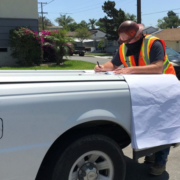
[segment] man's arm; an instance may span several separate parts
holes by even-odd
[[[149,65],[143,66],[139,66],[129,67],[123,68],[119,68],[115,70],[115,74],[162,74],[163,70],[163,60],[159,60],[154,62],[153,62]]]
[[[102,65],[100,65],[100,68],[97,64],[94,69],[95,72],[108,71],[113,71],[119,67],[121,64],[122,66],[122,62],[120,61],[119,52],[118,50],[115,55],[111,61],[109,61],[106,63]]]

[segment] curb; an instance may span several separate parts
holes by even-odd
[[[109,56],[111,57],[107,56],[102,57],[100,56],[93,56],[97,58],[108,59],[112,59],[113,57],[114,56]]]

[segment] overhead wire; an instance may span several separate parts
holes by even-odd
[[[155,14],[169,11],[175,10],[179,10],[180,8],[176,8],[176,9],[167,10],[155,12],[144,14],[142,14],[142,16],[147,15]]]

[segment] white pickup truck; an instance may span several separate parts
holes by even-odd
[[[122,75],[111,76],[104,74],[89,74],[82,71],[0,71],[0,170],[0,180],[124,180],[126,168],[122,150],[131,143],[131,120],[132,112],[129,88]],[[164,148],[165,146],[148,149],[141,151],[133,152],[134,160],[147,154]]]

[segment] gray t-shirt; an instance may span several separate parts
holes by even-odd
[[[162,60],[163,62],[164,58],[164,52],[165,54],[164,49],[162,43],[158,40],[156,40],[152,45],[150,52],[150,63],[155,62],[153,61]],[[120,50],[118,50],[113,58],[111,62],[113,63],[113,65],[117,66],[121,66],[122,64],[121,59],[120,61],[119,51]],[[139,60],[138,62],[139,56],[139,54],[140,52],[136,53],[134,55],[136,65],[139,65]]]

